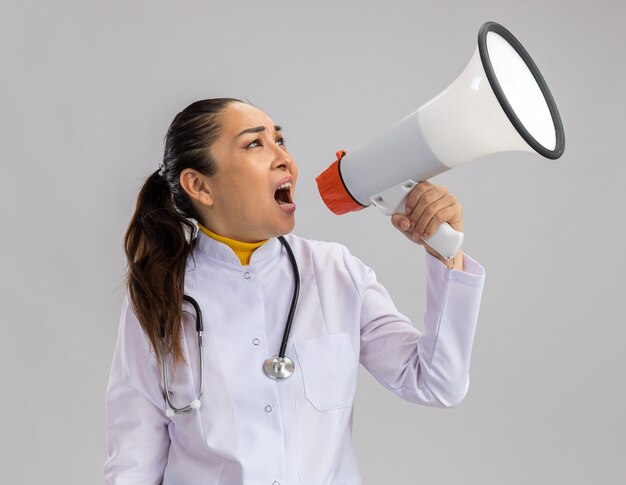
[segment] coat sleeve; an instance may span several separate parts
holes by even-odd
[[[398,311],[386,289],[378,282],[374,271],[344,249],[344,261],[360,296],[360,363],[384,386],[407,401],[437,407],[454,407],[462,401],[468,391],[470,358],[485,278],[484,268],[467,254],[463,254],[465,271],[448,269],[437,259],[425,251],[427,292],[423,333],[413,326],[410,320]]]
[[[167,461],[170,440],[167,426],[169,421],[164,412],[164,400],[161,388],[160,371],[146,335],[138,321],[127,293],[122,308],[118,336],[105,397],[106,415],[106,435],[108,456],[104,466],[105,482],[112,485],[141,484],[160,484]]]

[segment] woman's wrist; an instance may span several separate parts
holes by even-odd
[[[463,254],[461,248],[454,257],[449,260],[447,260],[443,257],[437,252],[431,248],[426,244],[424,244],[424,247],[427,252],[440,261],[449,269],[455,269],[463,271],[464,270],[463,263]]]

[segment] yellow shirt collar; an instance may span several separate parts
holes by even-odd
[[[216,234],[206,227],[199,223],[198,222],[199,229],[208,236],[229,246],[235,253],[243,266],[248,265],[252,254],[257,248],[264,244],[268,239],[252,243],[244,242],[229,238]]]

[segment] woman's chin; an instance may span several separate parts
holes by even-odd
[[[295,225],[295,218],[293,214],[292,214],[288,221],[280,221],[283,222],[275,227],[274,235],[270,237],[276,237],[283,236],[291,232]]]

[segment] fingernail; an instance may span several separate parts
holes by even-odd
[[[406,231],[407,230],[408,230],[410,225],[408,221],[407,220],[403,220],[400,224],[401,228]]]
[[[421,236],[422,239],[425,240],[426,240],[428,236],[427,233],[423,233]]]

